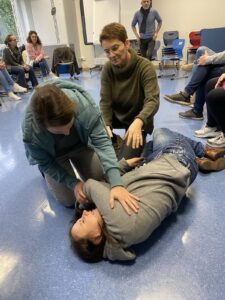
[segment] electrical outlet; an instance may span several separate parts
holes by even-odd
[[[86,61],[86,57],[80,57],[81,62],[82,61]]]

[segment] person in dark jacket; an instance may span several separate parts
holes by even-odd
[[[38,86],[38,82],[33,69],[32,67],[24,63],[21,52],[17,46],[17,41],[16,36],[10,34],[6,37],[5,41],[6,47],[3,52],[3,57],[7,67],[7,69],[9,73],[17,76],[17,83],[21,86],[25,88],[28,88],[26,80],[25,73],[29,73],[29,80],[31,81],[32,87]]]

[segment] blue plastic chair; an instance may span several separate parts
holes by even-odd
[[[159,68],[161,71],[161,72],[158,77],[161,78],[161,77],[165,77],[172,76],[171,80],[172,79],[177,79],[182,77],[179,77],[175,76],[178,71],[180,68],[180,62],[183,58],[183,50],[185,43],[185,39],[176,39],[174,40],[173,41],[171,47],[167,47],[167,50],[163,52],[162,53],[161,62],[160,60]],[[176,73],[165,75],[164,72],[165,62],[168,61],[172,61],[174,65],[175,62]]]

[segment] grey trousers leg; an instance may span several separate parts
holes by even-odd
[[[70,163],[70,159],[73,164],[81,179],[85,181],[90,178],[98,180],[103,180],[104,178],[103,170],[99,159],[95,152],[91,149],[85,146],[83,146],[70,152],[65,155],[56,158],[57,163],[66,170],[69,174],[74,175],[73,169]],[[75,198],[74,191],[70,189],[65,185],[56,181],[47,174],[45,172],[45,177],[48,187],[50,191],[53,195],[62,205],[66,207],[70,207],[74,205],[76,200]]]

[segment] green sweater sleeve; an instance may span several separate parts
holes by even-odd
[[[109,77],[107,73],[107,63],[102,70],[101,78],[101,82],[100,99],[100,109],[103,116],[104,121],[106,125],[112,127],[112,118],[113,114],[112,103],[112,85]]]
[[[143,86],[144,92],[144,104],[141,111],[139,113],[136,117],[136,118],[140,118],[144,123],[145,126],[149,121],[153,119],[154,116],[158,110],[159,106],[159,87],[158,85],[156,73],[153,65],[146,64],[143,68],[142,72],[141,73],[141,81]]]

